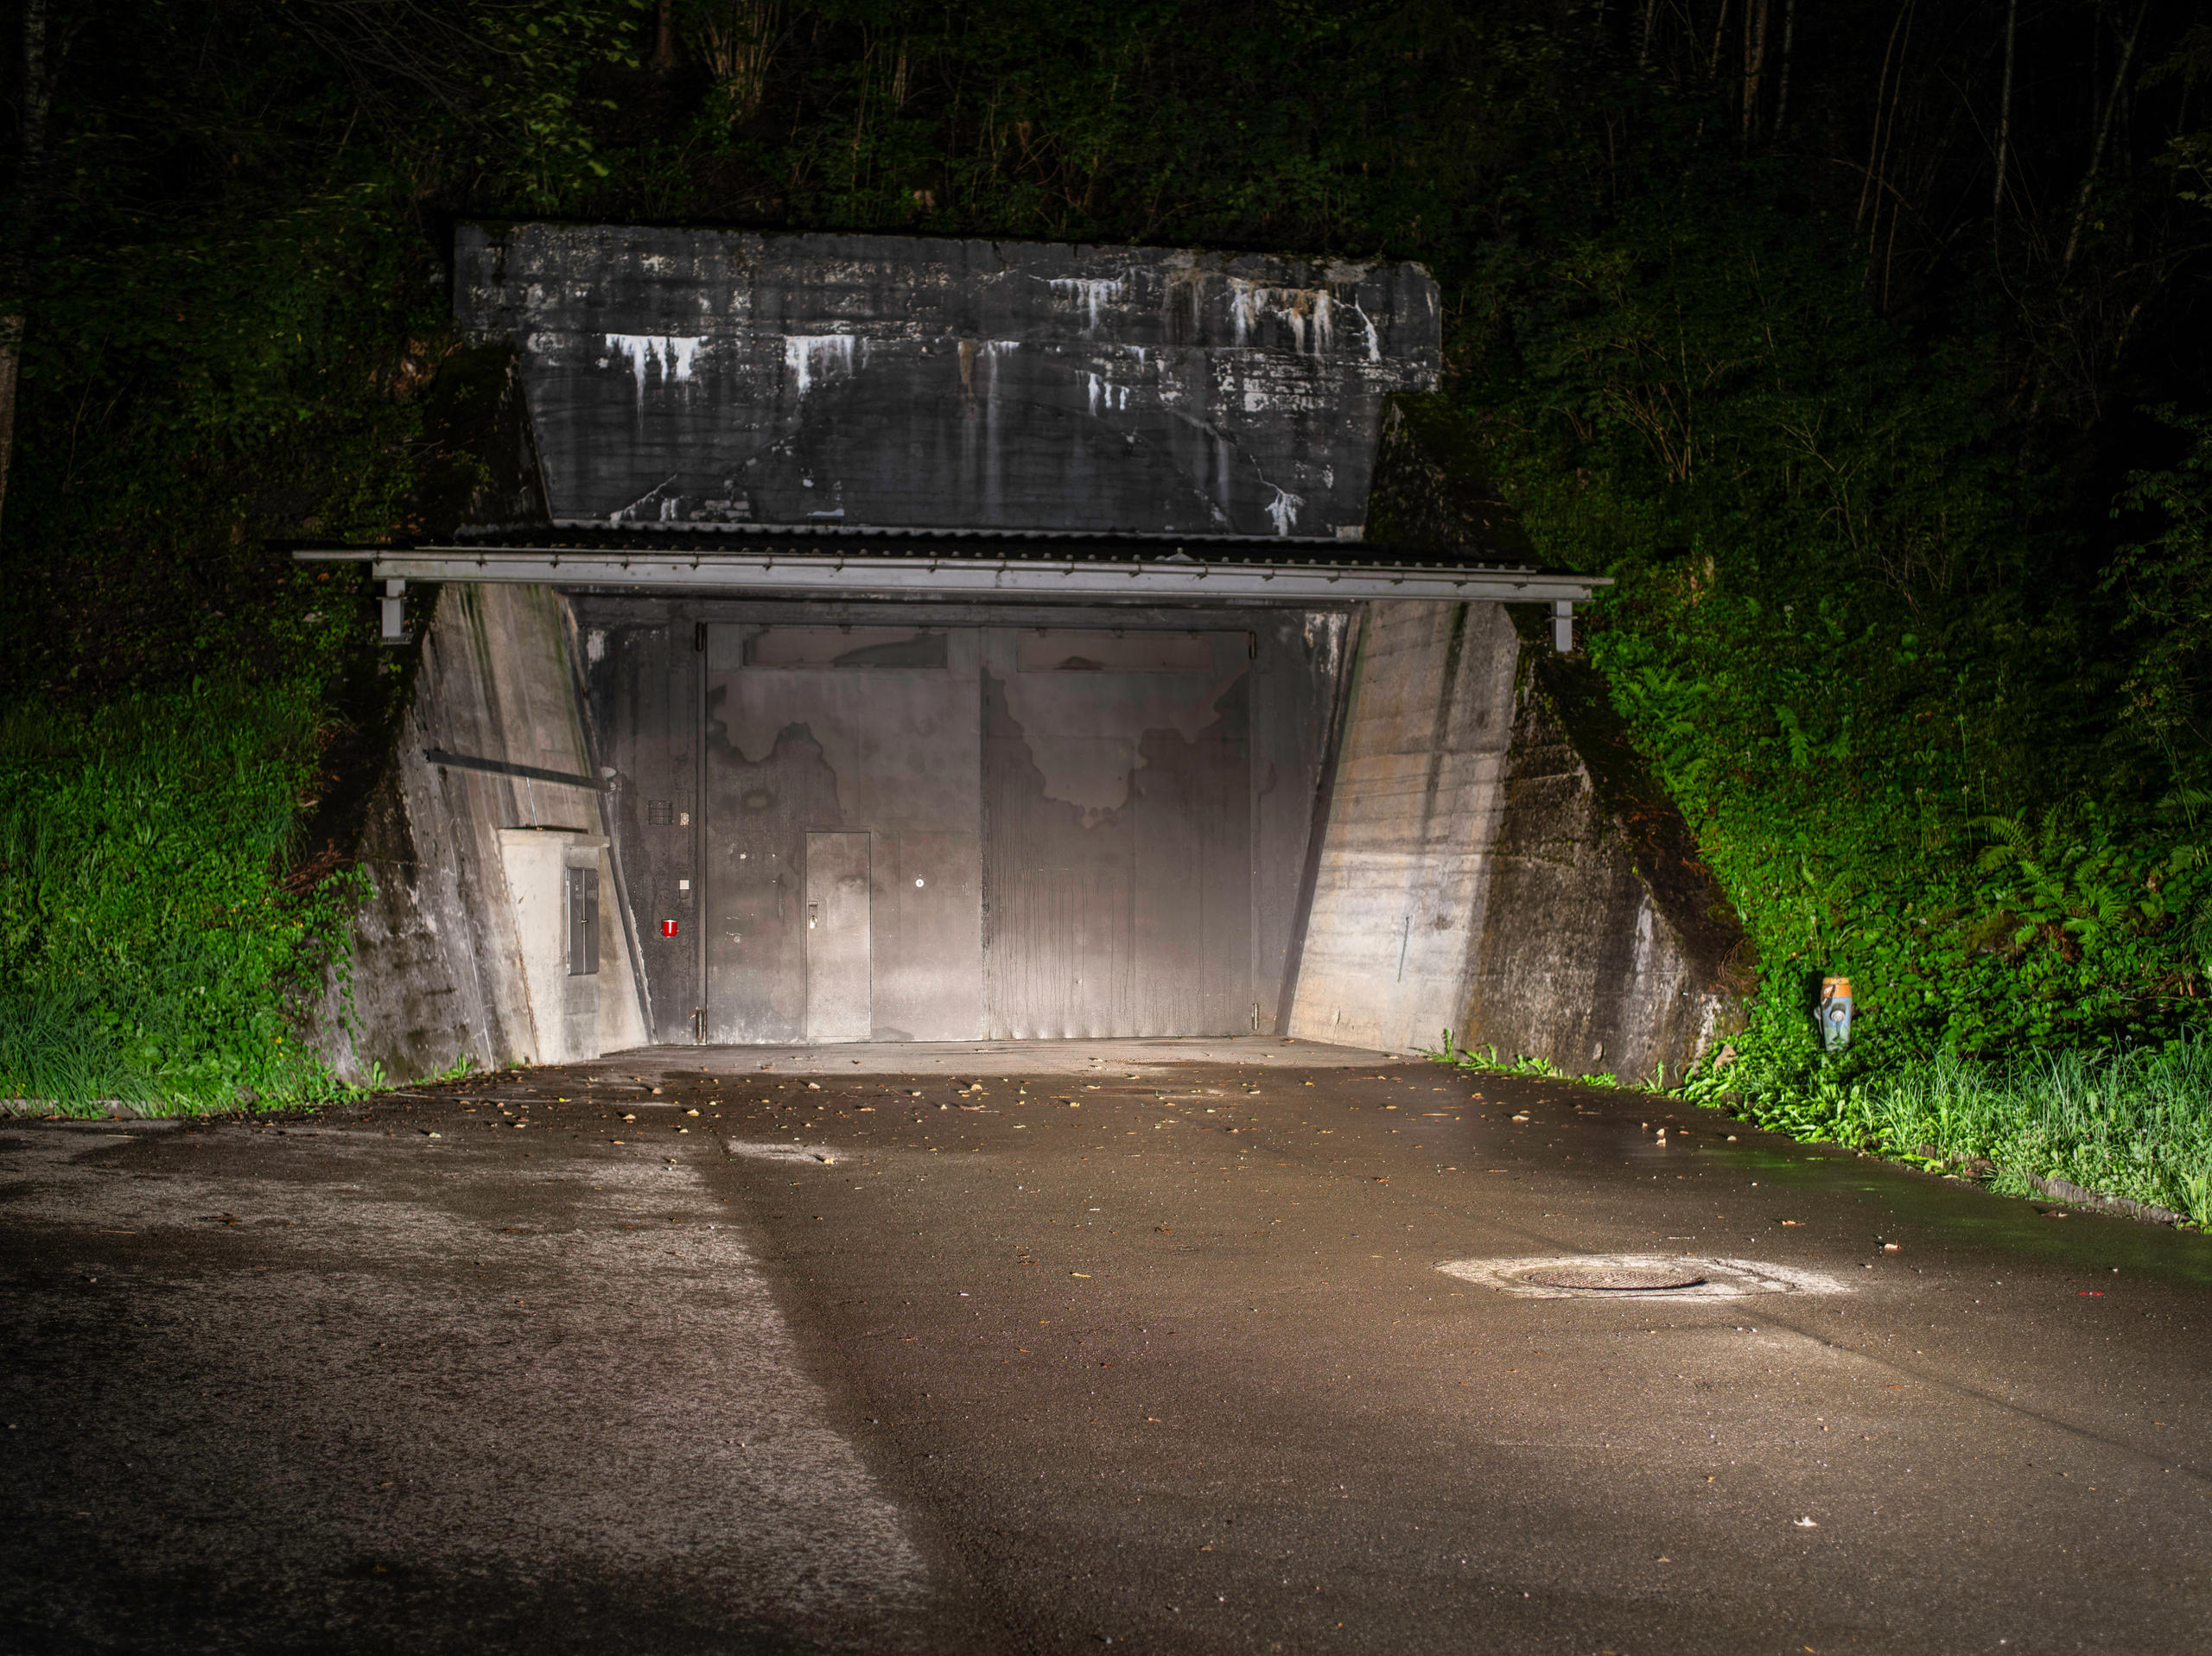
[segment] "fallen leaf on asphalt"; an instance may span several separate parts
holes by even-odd
[[[1089,1278],[1090,1273],[1074,1272],[1071,1272],[1071,1276],[1074,1278]]]

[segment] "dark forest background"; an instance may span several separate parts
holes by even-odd
[[[342,848],[317,813],[388,714],[403,666],[372,651],[360,597],[296,573],[271,540],[404,534],[441,447],[423,395],[450,349],[445,257],[455,220],[522,215],[1204,244],[1424,260],[1446,293],[1449,377],[1430,423],[1514,503],[1544,560],[1622,578],[1588,628],[1589,651],[1749,925],[1763,983],[1730,1086],[1810,1128],[1918,1064],[2171,1044],[2196,1026],[2212,954],[2207,624],[2212,614],[2212,465],[2206,293],[2212,230],[2212,28],[2181,0],[1512,0],[1316,5],[1302,0],[118,0],[95,9],[28,0],[9,65],[0,312],[24,317],[16,450],[0,523],[0,672],[17,803],[0,852],[7,982],[169,982],[189,906],[111,917],[44,869],[116,855],[111,798],[128,785],[231,799],[249,758],[186,762],[225,718],[275,778],[222,891],[285,948],[329,931]],[[162,989],[84,1000],[163,1074],[190,1037],[150,1035]],[[1827,972],[1854,978],[1863,1037],[1840,1060],[1815,1052],[1810,999]],[[283,1015],[238,988],[251,1042],[282,1045]],[[76,839],[54,826],[57,781],[92,790]]]

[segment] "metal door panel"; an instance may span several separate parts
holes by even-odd
[[[593,709],[620,781],[608,805],[620,898],[626,902],[626,925],[635,949],[650,1040],[662,1044],[697,1040],[698,837],[695,825],[700,662],[690,623],[652,625],[596,628],[586,655],[591,669]]]
[[[871,1038],[867,996],[821,1022],[811,1006],[806,904],[822,899],[805,887],[809,834],[842,832],[877,836],[870,866],[880,898],[870,921],[871,974],[881,989],[875,1016],[887,1038],[960,1039],[981,1034],[979,932],[980,733],[975,631],[718,625],[709,628],[706,752],[709,1039],[743,1044]],[[885,881],[899,879],[895,902]]]
[[[1187,743],[1175,732],[1148,733],[1134,781],[1135,860],[1140,872],[1133,923],[1138,965],[1133,1033],[1246,1033],[1254,1025],[1251,993],[1251,804],[1246,699],[1249,678],[1232,686],[1217,702],[1222,719]]]
[[[1175,633],[1154,642],[1109,633],[988,631],[984,638],[985,975],[987,1029],[999,1038],[1236,1033],[1249,1028],[1251,806],[1247,696],[1251,642],[1244,632]]]
[[[872,973],[873,1039],[880,1040],[975,1039],[983,1031],[980,919],[981,840],[973,830],[963,833],[905,831],[877,834],[873,848]]]
[[[870,982],[870,836],[866,833],[816,833],[806,835],[806,1038],[812,1043],[867,1040],[872,1033]]]
[[[989,1038],[1089,1038],[1129,1033],[1135,963],[1131,919],[1135,869],[1132,819],[1127,811],[1096,813],[1046,795],[1046,780],[1030,752],[1027,734],[1008,711],[1002,684],[987,672],[984,685],[983,739],[985,826],[983,945],[985,1024]]]

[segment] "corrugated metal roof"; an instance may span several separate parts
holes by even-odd
[[[1490,562],[1440,550],[1344,539],[1238,534],[1030,529],[963,529],[844,523],[643,523],[568,519],[550,523],[467,527],[456,531],[448,545],[454,550],[565,550],[642,553],[655,556],[721,551],[755,554],[782,545],[804,554],[929,558],[964,555],[1059,562],[1152,562],[1181,555],[1189,561],[1233,564],[1535,572],[1532,565]],[[411,549],[434,549],[425,542]]]

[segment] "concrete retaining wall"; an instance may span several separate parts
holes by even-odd
[[[1567,704],[1544,646],[1522,638],[1503,606],[1376,603],[1366,614],[1319,862],[1290,1025],[1294,1037],[1403,1051],[1438,1048],[1448,1032],[1462,1046],[1496,1045],[1502,1057],[1540,1056],[1571,1074],[1611,1073],[1627,1082],[1676,1077],[1733,1015],[1730,915],[1691,917],[1691,905],[1719,904],[1718,890],[1671,894],[1646,876],[1649,849],[1582,752],[1592,727]]]
[[[1364,617],[1346,725],[1338,747],[1289,1028],[1297,1036],[1404,1050],[1436,1048],[1448,1031],[1461,1046],[1496,1046],[1501,1057],[1538,1056],[1572,1074],[1612,1074],[1624,1082],[1675,1081],[1715,1036],[1738,1028],[1755,962],[1733,909],[1699,858],[1694,833],[1634,750],[1597,674],[1581,657],[1553,653],[1543,614],[1532,608],[1373,604]],[[1541,561],[1484,470],[1478,435],[1440,398],[1402,398],[1383,422],[1370,513],[1370,533],[1395,543],[1503,562]]]
[[[546,587],[488,586],[444,587],[425,638],[415,690],[394,756],[372,800],[359,852],[375,892],[356,923],[349,1016],[334,983],[321,1019],[325,1049],[341,1076],[359,1081],[379,1063],[388,1077],[435,1074],[464,1057],[478,1067],[574,1057],[643,1043],[645,1028],[597,793],[582,787],[440,766],[425,758],[426,749],[582,776],[597,774],[577,708],[569,605]],[[601,878],[599,973],[588,997],[568,979],[565,930],[543,918],[577,846],[588,846]],[[542,833],[554,853],[533,856],[532,835]],[[517,889],[536,879],[551,890]]]

